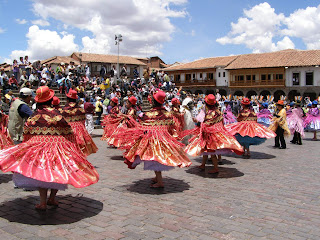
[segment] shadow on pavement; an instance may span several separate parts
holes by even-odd
[[[222,162],[218,164],[221,165],[232,165],[236,164],[235,162],[228,160],[224,158],[222,158],[221,161]],[[203,157],[194,159],[196,162],[201,163],[202,163],[202,158]],[[211,162],[210,157],[207,162],[208,166],[209,165],[211,164],[212,166],[212,160]]]
[[[251,155],[252,156],[248,159],[272,159],[277,157],[274,155],[269,154],[261,152],[250,151]],[[243,159],[243,156],[241,155],[236,155],[232,156],[235,158],[239,158]]]
[[[110,159],[113,160],[124,161],[125,159],[124,160],[123,156],[111,156]]]
[[[0,184],[7,183],[11,181],[12,179],[12,175],[14,174],[0,174]]]
[[[152,188],[150,187],[151,183],[152,183],[150,178],[137,181],[130,185],[126,185],[124,186],[128,191],[137,193],[142,194],[146,194],[157,195],[174,193],[183,192],[190,189],[190,185],[184,181],[183,180],[175,179],[168,177],[167,177],[163,179],[163,180],[165,187],[163,188]]]
[[[5,202],[0,205],[0,217],[6,219],[11,222],[14,222],[31,225],[53,225],[68,224],[77,222],[83,219],[92,217],[98,214],[102,211],[103,207],[103,203],[99,201],[89,198],[78,195],[79,196],[64,195],[66,196],[57,196],[57,200],[59,201],[59,207],[50,207],[45,211],[38,211],[34,209],[35,205],[39,203],[39,196],[29,196],[22,198],[17,198],[13,200]]]
[[[315,140],[312,138],[303,138],[302,141],[311,141],[315,142],[320,141],[320,139]]]
[[[186,170],[187,173],[192,174],[206,178],[232,178],[244,176],[244,173],[243,173],[239,171],[235,168],[229,168],[219,167],[219,173],[212,174],[207,172],[212,169],[212,166],[206,166],[206,169],[204,170],[200,169],[197,167],[193,167]]]

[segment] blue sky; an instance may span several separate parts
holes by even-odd
[[[120,32],[123,36],[123,42],[120,47],[120,53],[128,55],[150,56],[158,55],[167,63],[178,61],[186,62],[205,57],[220,56],[257,52],[277,51],[288,48],[307,49],[320,49],[320,2],[313,0],[272,0],[267,1],[249,0],[226,0],[222,1],[210,0],[116,0],[93,0],[89,1],[81,0],[76,1],[66,0],[47,1],[43,0],[0,0],[0,62],[8,61],[21,55],[29,54],[32,59],[42,59],[57,55],[70,55],[73,51],[77,51],[116,54],[116,47],[113,41],[114,34]],[[75,2],[78,8],[74,9]]]

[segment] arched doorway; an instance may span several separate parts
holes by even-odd
[[[215,91],[212,89],[210,89],[206,91],[206,95],[210,94],[214,94],[215,96]]]
[[[268,95],[271,95],[270,91],[266,90],[264,90],[260,93],[260,97],[261,96],[265,97],[263,98],[266,99]]]
[[[274,97],[274,101],[278,101],[282,95],[285,96],[285,92],[281,90],[277,90],[276,92],[275,90]]]
[[[244,96],[243,92],[238,90],[239,91],[237,91],[232,95],[237,96]]]
[[[250,100],[251,96],[256,96],[257,94],[255,91],[251,90],[249,91],[248,92],[246,95]]]
[[[317,94],[314,92],[305,92],[303,95],[303,100],[305,97],[309,97],[311,101],[315,100],[317,98]]]
[[[297,96],[302,96],[299,94],[301,93],[296,90],[291,90],[288,94],[288,98],[290,101],[294,101],[294,97]]]
[[[227,95],[227,91],[224,89],[219,89],[219,94],[222,96],[226,96]]]

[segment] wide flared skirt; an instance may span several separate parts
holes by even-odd
[[[306,130],[313,131],[320,131],[320,116],[317,116],[309,115],[305,118],[304,123],[304,127]]]
[[[5,148],[13,145],[14,144],[10,136],[7,131],[4,132],[0,130],[0,150],[4,149]]]
[[[98,148],[94,142],[92,138],[86,129],[85,126],[84,122],[80,121],[75,121],[77,122],[71,122],[69,123],[76,137],[76,141],[84,155],[87,156],[98,151]]]
[[[215,154],[220,154],[224,153],[224,154],[233,152],[239,155],[243,153],[243,149],[236,139],[224,127],[222,122],[211,125],[201,124],[201,127],[194,129],[193,132],[189,132],[194,135],[189,141],[189,145],[185,148],[185,152],[192,156],[206,155],[204,153]]]
[[[224,120],[224,124],[226,125],[231,124],[237,122],[237,120],[235,116],[234,116],[232,112],[227,111],[223,116]]]
[[[67,184],[63,184],[52,182],[47,182],[41,181],[27,177],[19,173],[15,172],[12,179],[16,187],[25,189],[30,190],[36,190],[40,188],[50,189],[61,190],[65,190],[69,187],[68,186]]]
[[[116,127],[110,137],[109,136],[106,140],[109,145],[114,146],[118,148],[124,146],[126,143],[126,141],[124,137],[123,138],[123,133],[127,131],[128,129],[136,127],[139,124],[132,118],[126,118]]]
[[[248,148],[249,148],[250,145],[259,145],[263,143],[268,139],[266,138],[255,137],[243,136],[239,135],[241,134],[236,134],[235,137],[240,144],[240,145],[245,147]]]
[[[104,130],[103,134],[101,138],[102,141],[108,141],[108,138],[111,136],[122,121],[124,119],[121,117],[113,117],[110,115],[106,115],[103,120],[101,125],[104,126]]]
[[[183,149],[184,145],[171,136],[169,132],[165,130],[157,129],[152,130],[150,129],[147,130],[142,128],[136,128],[128,130],[126,133],[128,144],[123,148],[128,150],[124,153],[125,161],[129,168],[135,168],[134,163],[138,156],[142,161],[155,161],[161,164],[166,166],[177,167],[189,167],[192,163]]]
[[[35,136],[29,137],[28,141],[22,143],[5,149],[0,152],[0,169],[4,172],[14,172],[19,173],[26,177],[40,181],[49,183],[70,184],[77,188],[85,187],[98,182],[99,176],[94,167],[88,162],[76,143],[74,136]]]
[[[304,123],[302,118],[292,117],[288,119],[287,118],[288,127],[292,135],[293,134],[296,132],[300,133],[303,138],[305,136],[304,129]]]
[[[275,132],[260,124],[255,121],[243,121],[236,123],[225,126],[229,133],[233,135],[239,134],[240,135],[244,137],[247,136],[252,138],[256,137],[263,138],[271,138],[276,137],[276,136]]]

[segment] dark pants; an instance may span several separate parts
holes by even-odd
[[[300,133],[295,131],[294,136],[291,142],[294,143],[300,144],[301,145],[302,144],[301,135]]]
[[[100,125],[101,123],[100,124],[101,118],[101,116],[103,112],[102,111],[100,112],[96,112],[97,117],[98,116],[96,121],[96,125]]]
[[[283,129],[280,127],[278,127],[276,131],[277,136],[275,138],[275,146],[277,147],[286,148],[286,144],[284,136],[284,129]],[[280,144],[281,142],[281,146]]]

